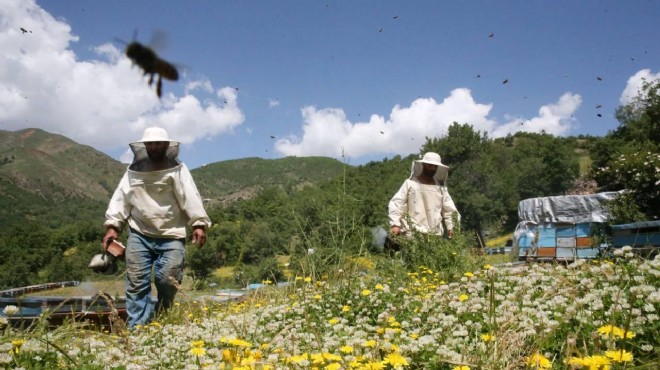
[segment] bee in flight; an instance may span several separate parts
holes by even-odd
[[[157,75],[156,88],[157,95],[160,99],[162,92],[162,79],[164,78],[173,81],[177,81],[179,76],[178,72],[175,66],[159,57],[152,49],[141,44],[135,41],[133,41],[127,45],[125,52],[128,57],[144,71],[144,75],[149,75],[149,87],[153,84],[155,75]]]

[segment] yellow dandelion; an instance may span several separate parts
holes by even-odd
[[[487,264],[482,267],[487,270],[488,270],[492,268],[492,265],[488,264]]]
[[[361,369],[368,370],[381,370],[385,368],[385,364],[381,362],[368,362],[362,365],[361,364]]]
[[[299,364],[303,362],[303,361],[307,361],[309,356],[307,354],[304,354],[300,355],[296,355],[290,356],[287,360],[287,361],[295,364]]]
[[[267,285],[273,284],[272,283],[272,281],[267,279],[268,280],[264,280],[263,279],[262,284]]]
[[[227,342],[231,345],[232,345],[240,347],[251,347],[251,343],[243,340],[234,338],[235,339],[231,339]]]
[[[461,302],[465,301],[469,299],[469,295],[465,294],[461,294],[458,298],[459,301]]]
[[[471,272],[465,272],[463,275],[467,277],[472,277],[475,275]]]
[[[405,357],[404,357],[400,354],[396,352],[394,352],[389,354],[385,357],[384,362],[390,365],[394,368],[398,368],[404,366],[409,366],[408,362]]]
[[[581,366],[579,367],[587,366],[585,359],[586,358],[576,357],[571,357],[567,360],[567,364],[570,365]]]
[[[342,308],[342,312],[346,312],[350,311],[351,307],[350,309],[350,306],[344,305]]]
[[[470,367],[466,365],[458,365],[454,367],[453,366],[452,370],[470,370]]]
[[[340,370],[342,368],[341,364],[334,362],[336,363],[332,363],[326,366],[325,365],[325,369],[330,370]]]
[[[622,350],[614,350],[606,351],[605,353],[606,357],[610,358],[612,361],[617,362],[629,362],[633,360],[633,354],[625,350],[621,349]]]
[[[548,359],[543,355],[539,353],[537,353],[530,356],[526,357],[526,364],[530,367],[534,368],[535,369],[550,369],[552,365],[549,359]]]
[[[587,356],[584,360],[584,366],[588,366],[592,369],[605,370],[610,370],[610,359],[605,356],[599,355],[595,355],[593,356]]]
[[[483,334],[482,333],[481,338],[484,342],[489,342],[494,340],[494,337],[492,335],[488,334]]]
[[[192,347],[190,351],[191,353],[192,354],[196,356],[203,356],[206,354],[206,350],[202,347]]]
[[[328,321],[329,324],[334,325],[338,323],[339,323],[340,320],[337,318],[333,318]]]
[[[297,281],[299,281],[303,279],[301,276],[296,276],[295,279]]]
[[[339,348],[340,352],[348,354],[354,352],[354,348],[351,346],[346,345]]]
[[[376,290],[384,290],[384,286],[381,284],[377,284],[375,287]]]
[[[322,296],[319,294],[317,294],[312,297],[317,300],[321,300]]]
[[[311,277],[306,277],[303,279],[305,280],[303,281],[308,283],[312,281]]]
[[[231,363],[235,363],[236,359],[236,356],[235,351],[228,349],[224,349],[222,352],[222,359],[224,362]]]
[[[635,337],[635,333],[629,330],[627,331],[619,327],[611,325],[604,325],[597,329],[598,333],[605,337],[611,336],[616,338],[620,338],[631,339]]]
[[[191,343],[191,347],[203,347],[205,345],[205,341],[203,340],[196,340]]]
[[[364,296],[369,296],[371,293],[371,291],[367,289],[363,289],[365,290],[362,290],[361,295]]]
[[[368,340],[364,342],[363,341],[362,346],[367,347],[375,347],[376,343],[376,341],[374,340]]]

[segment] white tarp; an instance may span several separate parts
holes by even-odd
[[[605,203],[619,196],[621,192],[604,192],[602,193],[583,195],[572,195],[544,197],[527,199],[520,202],[518,208],[519,225],[531,223],[535,224],[562,223],[573,224],[597,222],[606,223],[609,217],[609,213]]]

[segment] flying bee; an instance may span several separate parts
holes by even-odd
[[[141,44],[135,41],[134,41],[127,45],[125,52],[128,57],[144,71],[144,75],[149,75],[149,87],[153,84],[155,75],[157,75],[156,88],[157,95],[160,99],[162,92],[162,78],[177,82],[179,75],[175,66],[159,57],[152,49]]]

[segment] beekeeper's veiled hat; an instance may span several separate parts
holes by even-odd
[[[449,167],[445,165],[441,162],[441,158],[439,154],[432,152],[428,152],[420,159],[414,160],[412,164],[411,174],[411,178],[421,175],[423,166],[423,163],[425,163],[438,166],[436,172],[434,176],[440,183],[442,185],[446,185],[448,175],[448,171]]]
[[[179,163],[178,158],[180,144],[178,141],[170,139],[166,129],[159,127],[150,127],[145,129],[141,139],[130,144],[130,147],[134,154],[133,164],[134,164],[147,158],[145,143],[150,142],[170,142],[165,156],[173,163]]]

